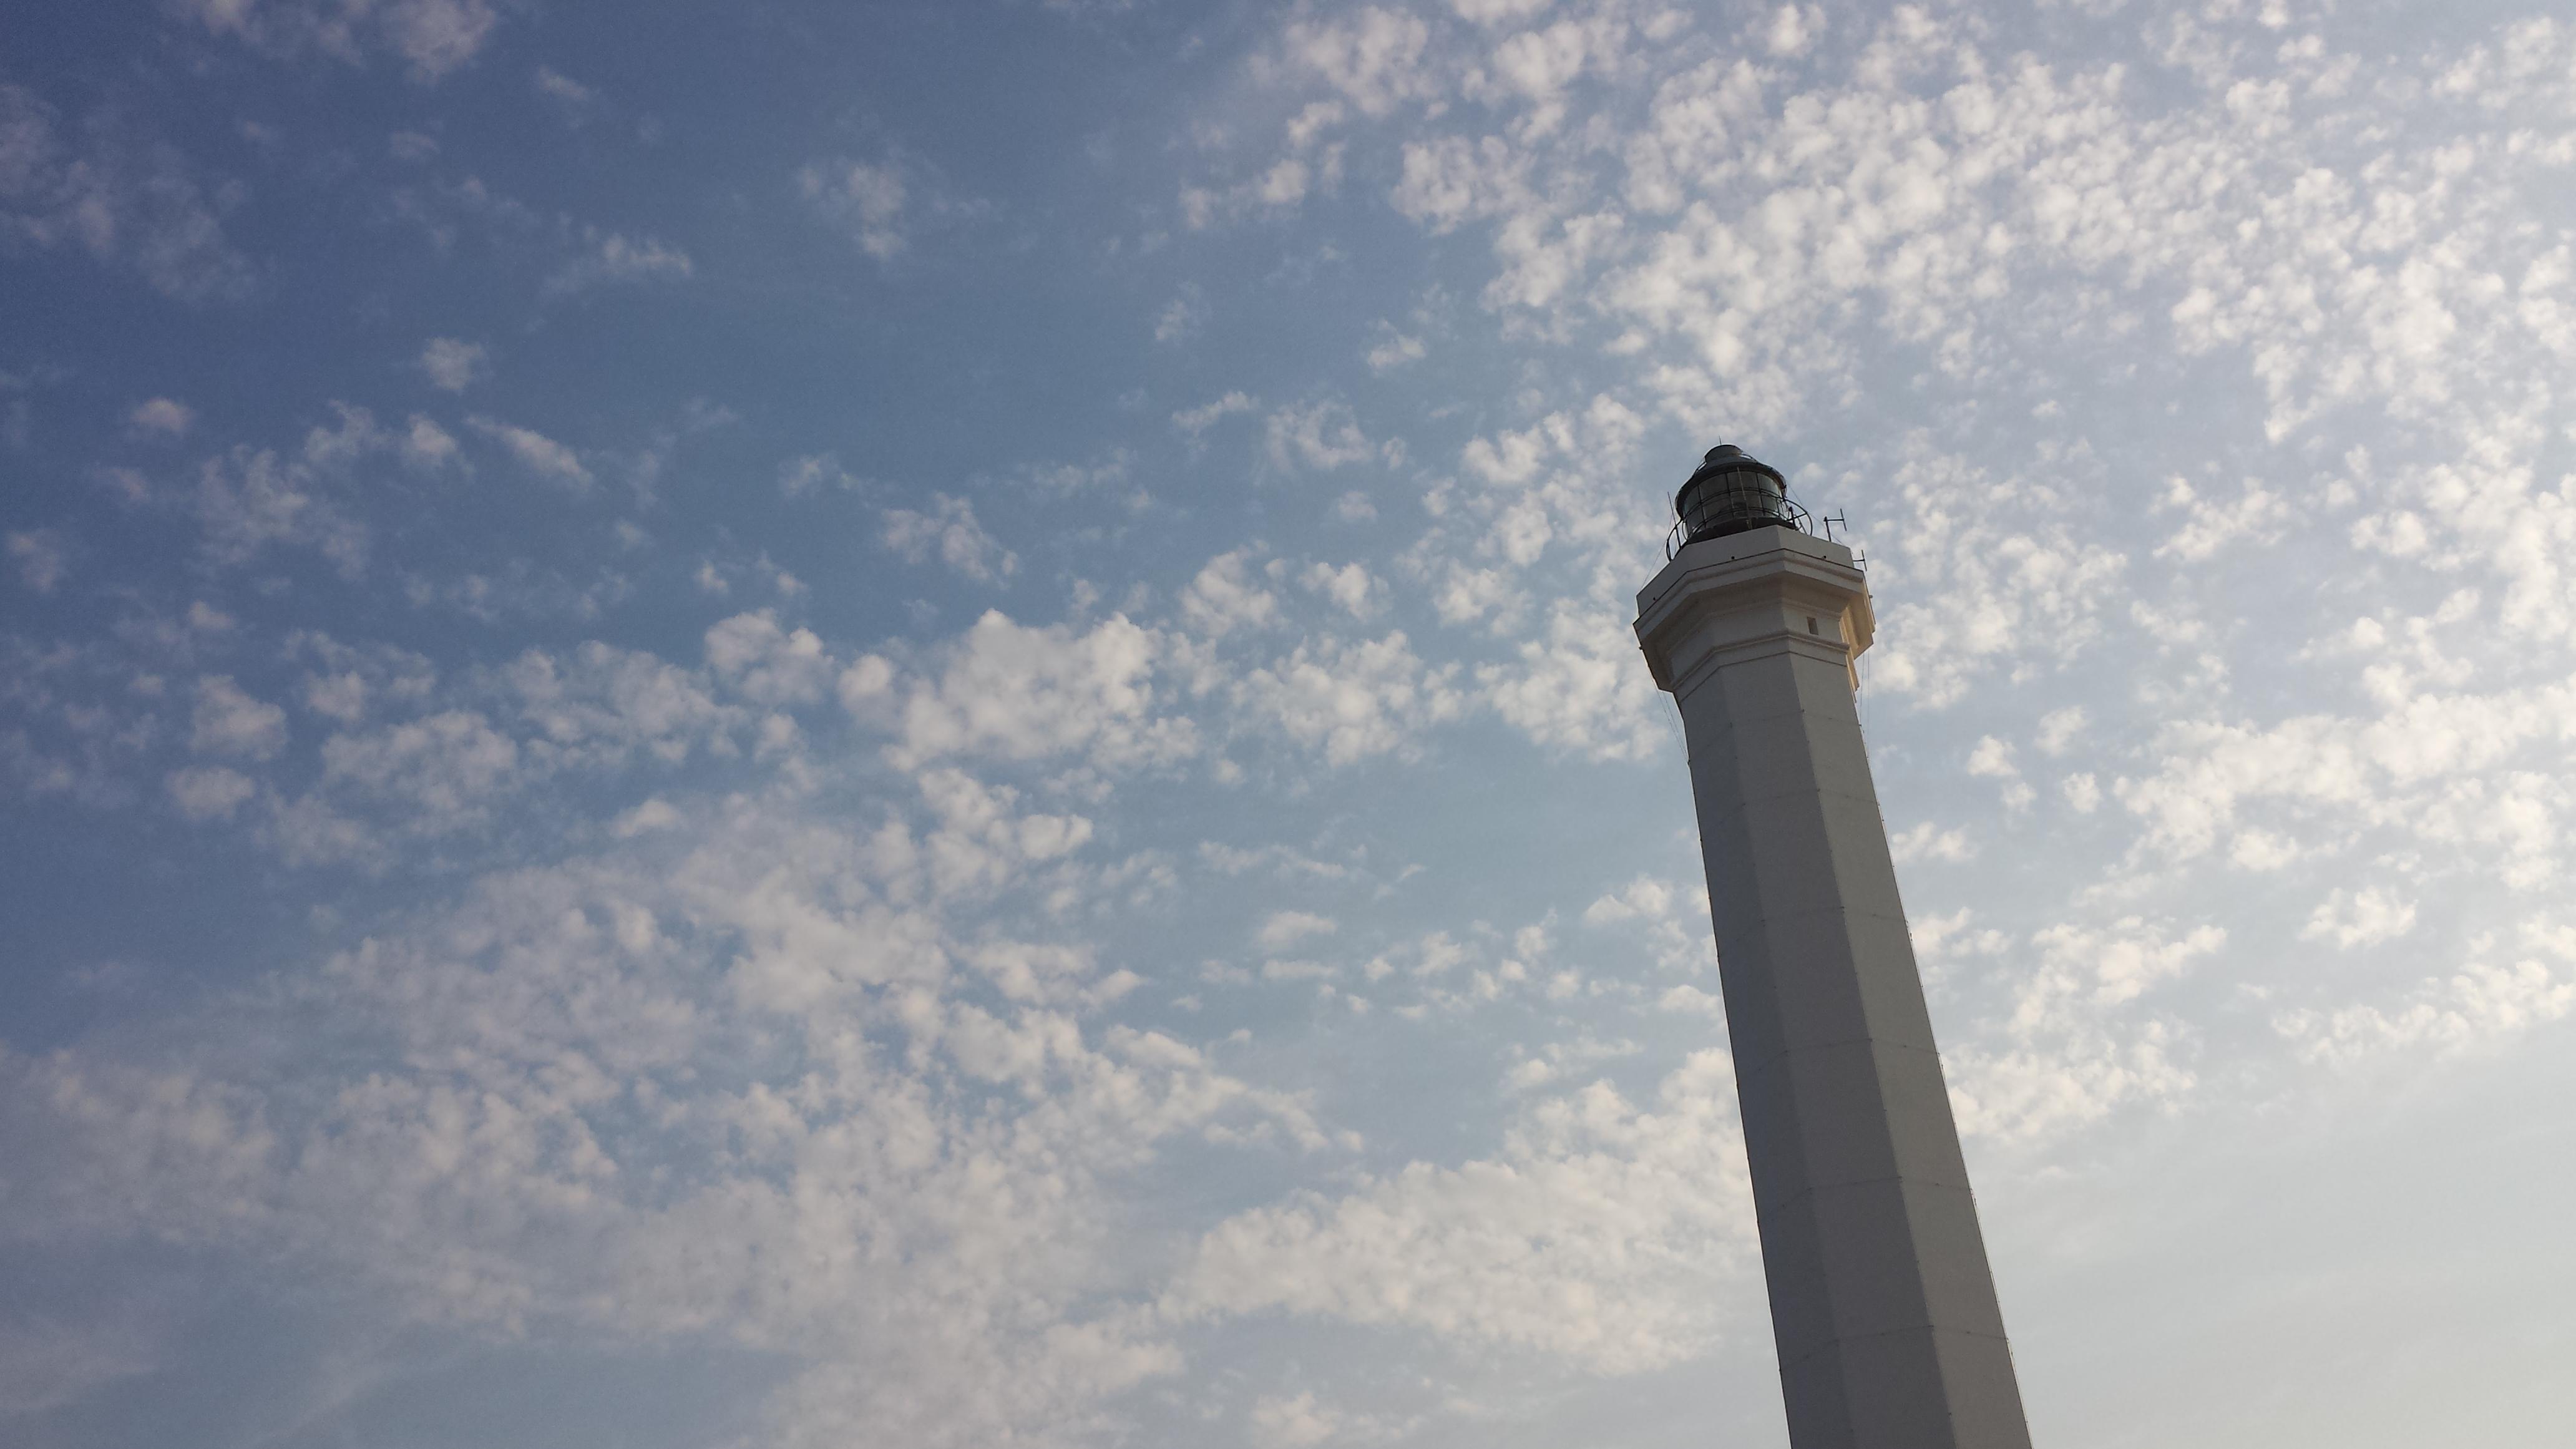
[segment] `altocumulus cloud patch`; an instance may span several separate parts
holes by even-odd
[[[0,88],[0,447],[8,450],[0,757],[17,972],[0,1008],[0,1254],[0,1410],[13,1440],[74,1444],[474,1438],[686,1444],[1779,1442],[1779,1404],[1679,737],[1629,632],[1681,476],[1710,443],[1746,442],[1866,556],[1880,621],[1860,703],[2035,1426],[2051,1442],[2422,1443],[2429,1423],[2502,1445],[2566,1416],[2544,1302],[2570,1287],[2542,1204],[2565,1198],[2564,1049],[2576,988],[2569,868],[2576,361],[2576,30],[2548,14],[2361,16],[2290,6],[2016,11],[1517,0],[1321,5],[1226,22],[1151,6],[1035,6],[955,29],[881,8],[627,23],[465,0],[177,5],[117,33],[33,33]],[[2145,1330],[2180,1348],[2115,1384],[2098,1353]]]

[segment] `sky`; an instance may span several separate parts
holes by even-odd
[[[520,0],[169,0],[13,8],[0,56],[0,1434],[17,1446],[1783,1446],[1786,1441],[1679,731],[1631,632],[1681,482],[1712,443],[1744,445],[1864,554],[1879,621],[1858,700],[2036,1441],[2049,1446],[2563,1446],[2576,1415],[2576,1118],[2576,26],[2538,2],[1702,6],[1635,0],[547,5]]]

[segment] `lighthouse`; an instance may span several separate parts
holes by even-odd
[[[1871,643],[1875,623],[1865,578],[1848,547],[1814,534],[1778,470],[1721,444],[1678,491],[1667,564],[1638,596],[1637,635],[1657,684],[1676,698],[1684,730],[1792,1449],[2028,1449],[2026,1420],[1858,721],[1855,660]]]

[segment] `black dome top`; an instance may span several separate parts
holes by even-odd
[[[1751,457],[1733,444],[1721,444],[1709,450],[1700,466],[1677,492],[1674,504],[1681,544],[1738,533],[1765,526],[1801,527],[1801,510],[1787,500],[1785,479],[1780,471]]]

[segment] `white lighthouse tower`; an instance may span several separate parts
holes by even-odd
[[[1810,534],[1778,471],[1721,445],[1679,491],[1670,562],[1639,595],[1638,637],[1658,685],[1676,697],[1684,725],[1791,1441],[1795,1449],[2028,1449],[2028,1430],[1857,718],[1853,662],[1870,644],[1875,623],[1865,580],[1847,547]]]

